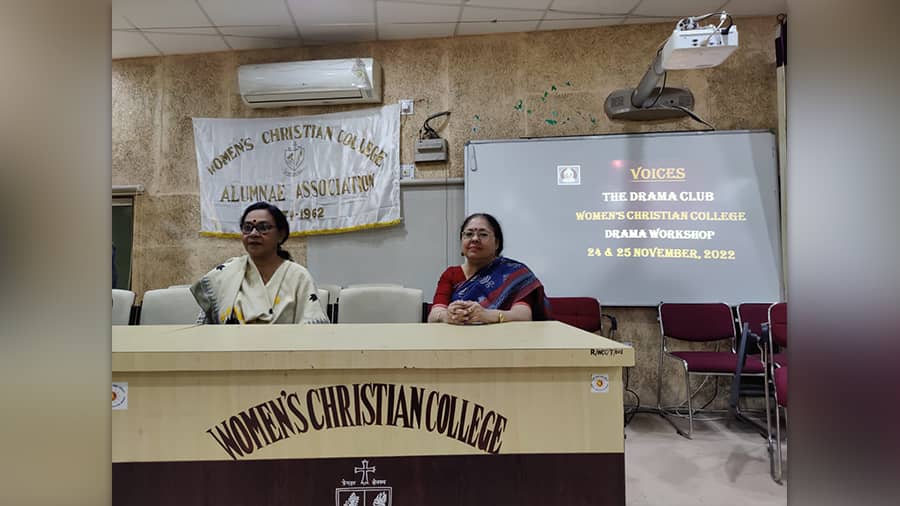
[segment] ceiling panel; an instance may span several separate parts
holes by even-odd
[[[225,38],[232,49],[239,50],[264,49],[290,47],[299,47],[300,43],[298,39],[275,39],[255,37],[245,37],[225,36]]]
[[[210,25],[209,21],[197,5],[194,0],[114,0],[113,10],[119,15],[123,16],[139,28],[199,27],[205,27]]]
[[[234,49],[238,50],[292,47],[297,47],[302,45],[293,25],[287,26],[228,27],[221,27],[220,31],[224,36],[229,45]]]
[[[535,20],[533,21],[522,21],[489,23],[460,23],[459,27],[456,33],[458,35],[471,35],[480,34],[535,31],[539,22]]]
[[[395,3],[420,4],[432,4],[453,5],[458,6],[462,4],[473,0],[395,0],[377,0],[379,10],[382,3],[390,2]]]
[[[595,13],[604,13],[623,14],[627,13],[638,4],[639,0],[555,0],[552,5],[553,11],[565,11]]]
[[[582,14],[570,14],[555,12],[550,12],[539,25],[538,30],[574,29],[601,26],[620,24],[625,17],[619,16],[604,17],[600,15]]]
[[[468,6],[473,6],[497,8],[506,8],[527,9],[544,10],[548,8],[552,2],[552,0],[470,0],[464,3]]]
[[[134,27],[129,23],[124,18],[117,14],[113,12],[111,24],[113,29],[130,29]]]
[[[719,10],[720,7],[726,3],[726,0],[680,0],[676,1],[668,0],[642,0],[632,14],[642,15],[684,17],[691,16],[699,16],[711,12]]]
[[[490,21],[494,20],[503,21],[538,21],[544,17],[544,11],[500,9],[474,7],[466,6],[463,10],[461,21]]]
[[[219,30],[223,35],[236,36],[275,38],[298,39],[295,27],[292,25],[283,25],[279,26],[234,26],[220,27]]]
[[[413,39],[424,38],[447,37],[452,36],[456,27],[456,23],[429,23],[425,24],[379,24],[378,29],[378,35],[380,40],[390,40]]]
[[[144,32],[157,48],[167,55],[225,51],[229,49],[226,45],[222,37],[211,28],[202,28],[198,29],[173,29]]]
[[[375,12],[374,0],[286,0],[298,25],[331,24],[375,23],[374,11]]]
[[[456,6],[415,4],[389,1],[378,2],[378,18],[379,30],[385,25],[391,23],[422,23],[439,22],[443,23],[450,22],[454,23],[459,19],[460,7]]]
[[[149,56],[160,56],[160,52],[151,45],[140,33],[134,32],[130,32],[112,31],[112,59]]]
[[[376,39],[375,24],[359,24],[357,25],[300,25],[299,27],[301,36],[306,43],[341,43],[352,42],[371,41]]]
[[[276,25],[293,24],[286,6],[284,0],[197,0],[201,6],[206,12],[215,25]]]
[[[300,44],[335,44],[383,39],[393,40],[523,31],[569,29],[619,24],[675,23],[680,17],[720,10],[723,6],[735,16],[773,15],[786,10],[786,0],[112,0],[113,58],[158,54],[153,44],[166,54],[173,54],[227,50],[229,45],[236,49],[292,46]],[[130,32],[134,27],[147,29],[152,44],[137,33]],[[220,26],[224,39],[211,29],[211,23]],[[297,37],[294,20],[301,28],[301,39]],[[620,15],[633,11],[625,19]]]
[[[786,0],[730,0],[725,6],[726,11],[735,16],[744,16],[775,15],[781,13],[786,13],[787,9]]]
[[[665,23],[670,25],[673,30],[680,19],[680,17],[648,16],[628,16],[623,22],[623,24],[644,24]]]

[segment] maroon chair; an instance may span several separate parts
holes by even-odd
[[[680,435],[690,439],[693,431],[693,411],[690,377],[694,375],[711,376],[734,376],[738,358],[735,348],[736,332],[731,307],[724,303],[661,303],[658,308],[661,331],[660,359],[658,365],[657,406],[660,414],[669,421]],[[665,357],[678,361],[683,367],[686,392],[689,425],[687,433],[680,429],[668,415],[662,404],[662,369],[663,361]],[[717,342],[716,351],[669,351],[667,341],[671,339],[689,342]],[[754,356],[748,356],[743,367],[742,376],[765,377],[765,367],[761,360]],[[719,346],[724,341],[728,341],[729,349],[725,351],[719,351]]]
[[[768,322],[768,312],[772,302],[760,303],[745,303],[737,304],[738,328],[742,328],[743,323],[750,323],[749,331],[759,336],[763,336],[762,324]]]
[[[548,297],[551,310],[551,318],[576,327],[589,332],[595,332],[601,330],[601,308],[597,299],[588,297]]]
[[[771,374],[775,392],[775,417],[776,434],[775,438],[776,452],[776,470],[775,481],[780,483],[783,473],[782,441],[781,434],[780,411],[784,412],[785,420],[787,416],[788,396],[787,337],[787,302],[781,302],[772,305],[768,311],[768,326],[769,348],[772,352]],[[766,403],[767,419],[769,419],[769,403]]]
[[[787,346],[787,302],[775,303],[769,308],[767,320],[769,325],[770,348],[773,352],[772,364],[776,367],[781,367],[786,366],[788,362],[788,358],[786,350]]]
[[[771,302],[763,303],[745,303],[737,304],[738,329],[742,329],[744,323],[749,323],[749,331],[757,336],[764,336],[764,324],[768,323],[769,313],[769,309],[772,304]],[[754,353],[754,349],[748,348],[748,354]],[[764,363],[767,361],[767,357],[761,357]],[[740,342],[737,342],[736,348],[740,346]],[[764,394],[768,399],[768,391]]]

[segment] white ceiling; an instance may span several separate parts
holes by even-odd
[[[365,41],[407,39],[578,28],[628,23],[650,23],[676,20],[681,17],[725,9],[734,16],[774,15],[786,11],[786,0],[112,0],[112,58],[118,58],[345,43]]]

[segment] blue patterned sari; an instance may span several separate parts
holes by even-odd
[[[498,257],[489,264],[478,271],[472,277],[456,286],[451,296],[451,301],[462,300],[477,301],[486,309],[509,310],[516,302],[526,302],[532,308],[532,320],[547,320],[549,313],[549,304],[544,293],[543,285],[529,268],[520,262],[504,257]]]

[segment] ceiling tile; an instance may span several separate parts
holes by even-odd
[[[453,5],[458,6],[473,0],[400,0],[400,3],[421,4],[434,4]],[[381,4],[390,2],[393,3],[398,3],[391,0],[377,0],[380,9]]]
[[[623,22],[623,24],[648,24],[665,23],[671,26],[671,29],[674,29],[676,24],[681,18],[677,17],[651,16],[628,16]]]
[[[637,5],[640,0],[555,0],[552,5],[552,11],[566,11],[579,13],[583,12],[588,13],[619,14],[624,14],[629,12]]]
[[[113,12],[111,26],[112,24],[112,29],[130,29],[134,27],[124,18],[114,13]]]
[[[292,25],[283,25],[279,26],[228,26],[218,28],[223,35],[231,36],[246,37],[255,37],[285,39],[298,39],[296,28]]]
[[[416,23],[449,22],[455,23],[459,19],[460,6],[436,5],[426,5],[387,1],[378,2],[378,17],[379,31],[383,25],[391,23]]]
[[[464,3],[468,6],[472,6],[498,8],[531,9],[540,10],[544,10],[548,8],[552,2],[552,0],[470,0]]]
[[[444,37],[453,36],[456,23],[439,23],[413,24],[380,24],[378,28],[378,35],[380,40],[393,40]]]
[[[725,6],[725,10],[730,14],[737,16],[750,16],[773,15],[787,12],[787,0],[730,0]]]
[[[140,28],[202,27],[206,27],[210,25],[209,21],[197,5],[194,0],[114,0],[114,12],[126,18]]]
[[[604,26],[620,24],[624,20],[624,16],[605,16],[598,14],[567,14],[555,12],[550,12],[539,25],[538,30],[574,29],[600,26]]]
[[[538,20],[533,21],[521,21],[488,23],[460,23],[459,27],[456,33],[458,35],[469,35],[494,33],[527,32],[537,30]]]
[[[299,25],[300,33],[304,43],[319,43],[326,42],[343,43],[352,42],[371,41],[376,39],[375,28],[375,24],[360,24],[356,25]]]
[[[465,6],[463,10],[461,21],[533,21],[537,22],[544,16],[544,12],[535,10],[522,10],[500,9],[473,7]]]
[[[375,13],[374,0],[286,0],[298,25],[331,24],[375,23],[374,11]]]
[[[659,16],[671,16],[680,18],[690,16],[698,16],[715,11],[725,4],[726,0],[681,0],[677,1],[667,0],[642,0],[632,14],[636,15]]]
[[[278,25],[293,24],[286,6],[284,0],[197,0],[216,26],[227,25]]]
[[[640,17],[628,16],[623,22],[623,24],[651,24],[664,23],[674,30],[677,23],[681,18],[677,17],[654,17],[638,16]]]
[[[255,37],[243,37],[225,36],[225,38],[234,50],[266,49],[290,47],[298,47],[301,45],[298,39],[275,39]]]
[[[216,33],[214,29],[206,28],[204,29],[173,29],[150,31],[144,32],[153,43],[157,47],[166,55],[177,54],[184,54],[223,51],[229,50],[222,37]]]
[[[112,45],[111,49],[112,59],[136,57],[149,56],[160,56],[160,54],[140,33],[134,32],[112,31]]]

